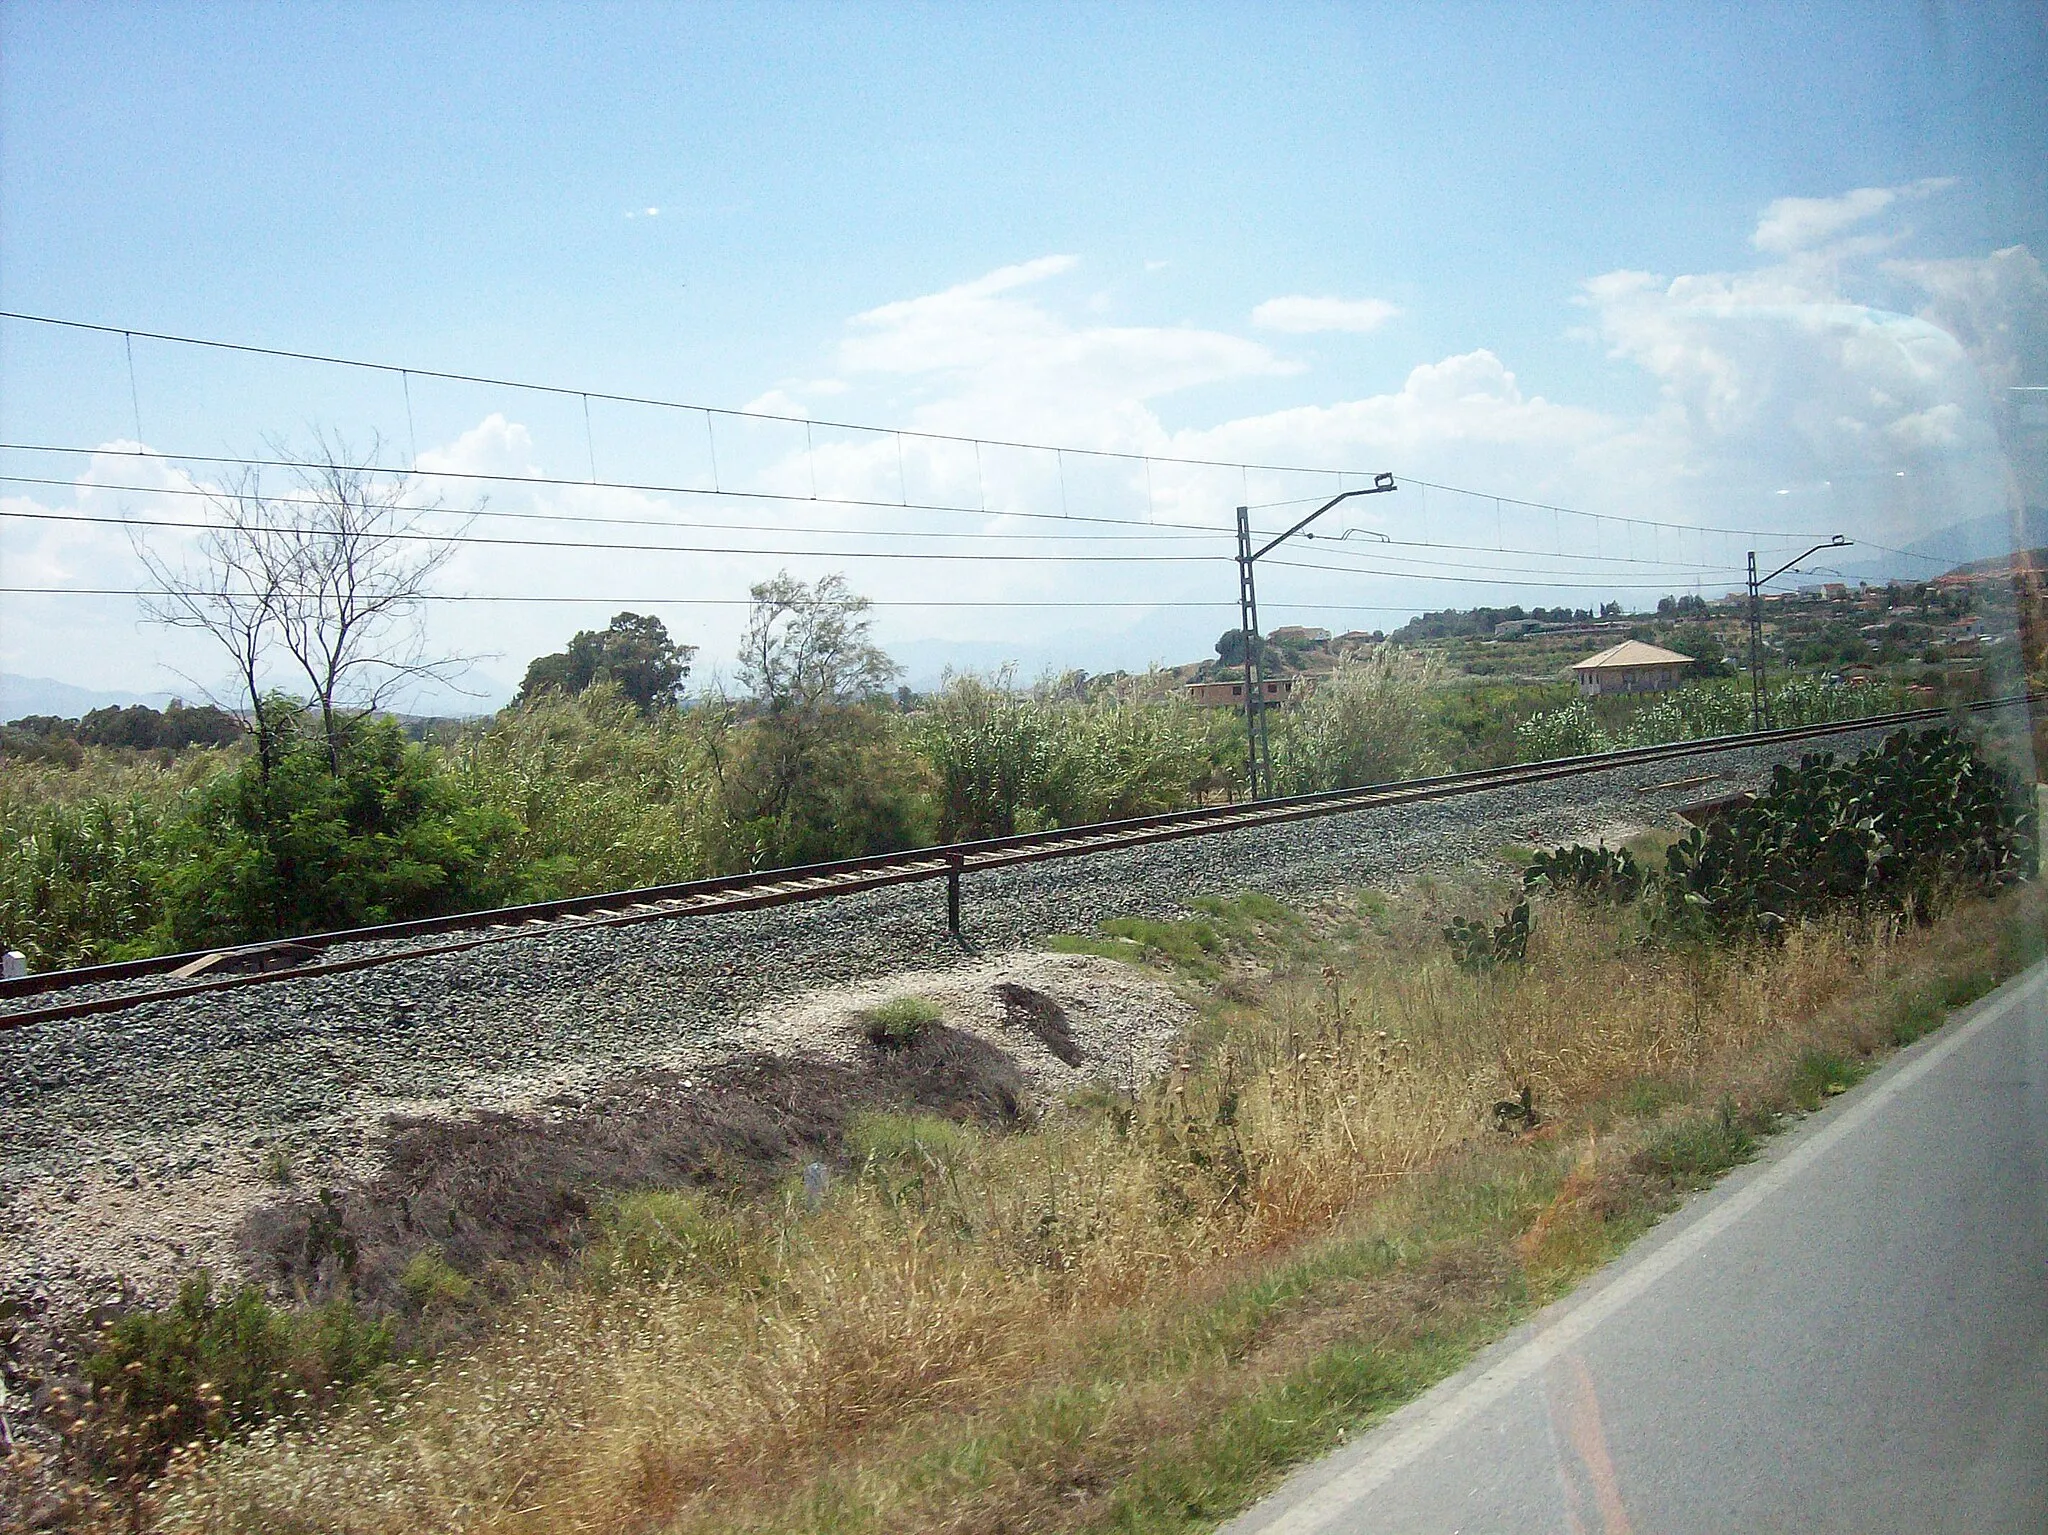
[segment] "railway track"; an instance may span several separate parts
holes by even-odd
[[[0,1029],[16,1029],[213,992],[363,970],[585,928],[614,927],[841,897],[900,884],[945,880],[949,926],[959,931],[963,878],[973,873],[1233,830],[1461,796],[1668,760],[1681,760],[1751,747],[1943,721],[1951,710],[1931,708],[1820,725],[1769,730],[1256,802],[1159,814],[1126,820],[931,847],[903,852],[333,932],[238,947],[33,974],[0,983]],[[1982,713],[2048,700],[2044,693],[1966,705],[1967,712]]]

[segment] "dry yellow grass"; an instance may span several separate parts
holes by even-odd
[[[178,1531],[428,1531],[993,1530],[1193,1527],[1372,1407],[1418,1386],[1637,1230],[1671,1186],[1616,1181],[1659,1125],[1725,1099],[1755,1119],[1812,1051],[1868,1052],[1893,1041],[1907,993],[1944,999],[1976,985],[2012,931],[2039,932],[2036,894],[1961,909],[1930,931],[1807,929],[1774,951],[1684,955],[1637,944],[1624,918],[1554,904],[1540,912],[1527,966],[1474,978],[1447,962],[1427,897],[1408,903],[1368,932],[1250,947],[1290,955],[1291,972],[1216,1001],[1185,1065],[1134,1102],[1101,1102],[1017,1136],[880,1134],[866,1168],[810,1211],[796,1190],[765,1209],[675,1208],[698,1235],[675,1246],[664,1278],[599,1286],[567,1274],[542,1285],[473,1356],[425,1367],[322,1427],[260,1435],[166,1481],[155,1524]],[[1291,1439],[1275,1430],[1220,1471],[1215,1425],[1277,1392],[1309,1393],[1346,1371],[1321,1419]],[[1490,1106],[1527,1085],[1546,1126],[1517,1140],[1495,1130]],[[1161,1482],[1166,1514],[1133,1513],[1133,1488]]]

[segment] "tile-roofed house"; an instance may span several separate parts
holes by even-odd
[[[1602,651],[1572,666],[1580,694],[1585,697],[1659,691],[1678,685],[1694,658],[1640,641],[1628,640]]]

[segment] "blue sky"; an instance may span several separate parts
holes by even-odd
[[[673,399],[1082,446],[1372,469],[1684,525],[1837,526],[1897,541],[2001,508],[2009,492],[1997,414],[2004,385],[2041,380],[2048,48],[2040,5],[1718,7],[54,6],[0,8],[0,301],[30,313]],[[0,325],[4,441],[96,445],[237,454],[321,428],[382,436],[448,466],[640,479],[694,473],[664,419],[600,411],[589,438],[558,402],[481,389],[419,388],[411,422],[388,379],[237,361],[138,342],[134,402],[118,340]],[[1230,593],[1228,570],[878,569],[847,567],[878,600],[1087,591],[1135,606],[1076,614],[882,609],[884,638],[1102,667],[1198,654],[1230,617],[1136,602]],[[100,686],[164,686],[137,662],[205,672],[177,637],[135,625],[132,602],[7,598],[0,667]],[[459,559],[449,576],[471,588],[740,595],[775,559],[561,560],[525,552]],[[961,494],[957,462],[887,470],[873,452],[733,440],[729,469],[777,486],[825,478],[848,494],[919,472]],[[6,523],[0,556],[58,585],[129,582],[133,558],[118,531]],[[437,612],[438,632],[506,677],[603,611]],[[1274,598],[1339,608],[1546,599],[1542,590],[1302,575]],[[1519,546],[1489,507],[1404,493],[1372,511],[1385,530]],[[1615,527],[1576,548],[1714,566],[1728,550]],[[1132,513],[1223,523],[1237,493],[1182,477]],[[575,505],[685,522],[719,504],[580,493]],[[728,657],[738,613],[677,609],[670,626]],[[146,507],[139,494],[17,488],[33,506]],[[1041,467],[1017,466],[1005,505],[1059,509]],[[1129,512],[1132,484],[1068,485],[1065,493]],[[499,510],[566,508],[561,496],[491,493]],[[846,530],[938,524],[833,511]]]

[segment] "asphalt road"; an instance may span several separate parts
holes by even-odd
[[[1774,1143],[1766,1157],[1703,1196],[1599,1279],[1549,1310],[1372,1433],[1302,1473],[1227,1529],[1230,1535],[1484,1535],[1488,1532],[1658,1535],[1838,1532],[2048,1533],[2048,967],[2036,967]]]

